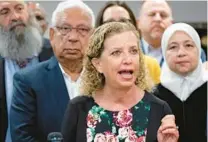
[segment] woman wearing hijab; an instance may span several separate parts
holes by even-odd
[[[199,36],[193,27],[187,24],[183,23],[176,23],[167,28],[162,38],[162,50],[165,61],[161,74],[161,82],[158,87],[157,93],[156,93],[158,97],[166,101],[171,107],[172,111],[176,118],[176,124],[179,128],[179,142],[206,142],[206,123],[207,101],[207,82],[204,78],[204,68],[202,62],[200,58],[201,49],[201,45]]]

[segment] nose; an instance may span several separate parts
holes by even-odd
[[[154,19],[156,21],[161,21],[162,19],[161,15],[159,14],[161,13],[156,13]]]
[[[186,56],[186,51],[183,46],[181,46],[178,51],[178,57],[181,57]]]
[[[68,40],[71,42],[77,42],[79,38],[78,39],[78,34],[76,30],[77,29],[73,29],[67,34],[69,34],[68,38],[69,36]]]
[[[124,55],[123,59],[123,63],[126,64],[131,64],[132,62],[132,57],[130,55],[126,54],[127,55]]]
[[[20,15],[20,14],[14,11],[11,13],[11,18],[9,19],[13,22],[15,22],[19,20],[21,16]]]

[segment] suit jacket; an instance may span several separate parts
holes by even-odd
[[[41,63],[34,67],[20,71],[14,75],[14,88],[13,97],[10,114],[11,134],[13,142],[35,142],[37,141],[42,142],[47,141],[47,135],[51,132],[61,131],[61,125],[63,116],[69,100],[69,96],[67,90],[64,79],[56,58],[53,57],[49,60]]]
[[[6,97],[5,82],[4,61],[4,59],[0,57],[0,141],[4,142],[5,140],[6,133],[8,125],[7,108],[6,101]],[[53,52],[51,48],[50,49],[48,48],[43,48],[42,52],[38,55],[40,56],[38,57],[40,62],[44,61],[50,58],[53,54]]]
[[[62,126],[62,133],[64,138],[64,142],[86,142],[86,126],[87,128],[86,120],[88,112],[92,107],[94,105],[94,100],[92,97],[82,96],[78,96],[70,101],[67,108],[64,118]],[[172,113],[170,108],[167,103],[159,99],[151,94],[146,92],[145,94],[147,98],[151,105],[151,108],[149,118],[149,124],[148,124],[146,140],[148,142],[156,142],[157,140],[157,131],[161,123],[162,118],[166,115]]]

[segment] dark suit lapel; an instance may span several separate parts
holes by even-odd
[[[50,60],[49,66],[47,67],[48,69],[48,73],[49,77],[48,80],[49,88],[48,88],[52,98],[56,103],[59,109],[60,107],[61,109],[57,111],[61,113],[58,114],[63,115],[64,113],[69,100],[69,96],[68,93],[64,79],[64,78],[61,71],[56,58],[54,57],[53,56]]]

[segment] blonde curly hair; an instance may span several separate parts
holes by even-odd
[[[103,74],[99,73],[93,65],[92,63],[92,59],[95,58],[99,58],[103,52],[104,48],[104,43],[105,39],[113,35],[114,35],[128,31],[132,31],[136,36],[138,40],[139,54],[139,66],[138,76],[136,79],[135,83],[140,89],[150,91],[153,86],[153,82],[149,79],[146,67],[144,63],[144,56],[140,48],[140,37],[138,32],[134,26],[130,23],[114,22],[110,22],[105,24],[104,24],[96,29],[90,38],[88,49],[87,49],[85,58],[84,59],[84,70],[82,76],[81,91],[84,95],[91,96],[94,92],[103,88],[105,84],[105,78]]]

